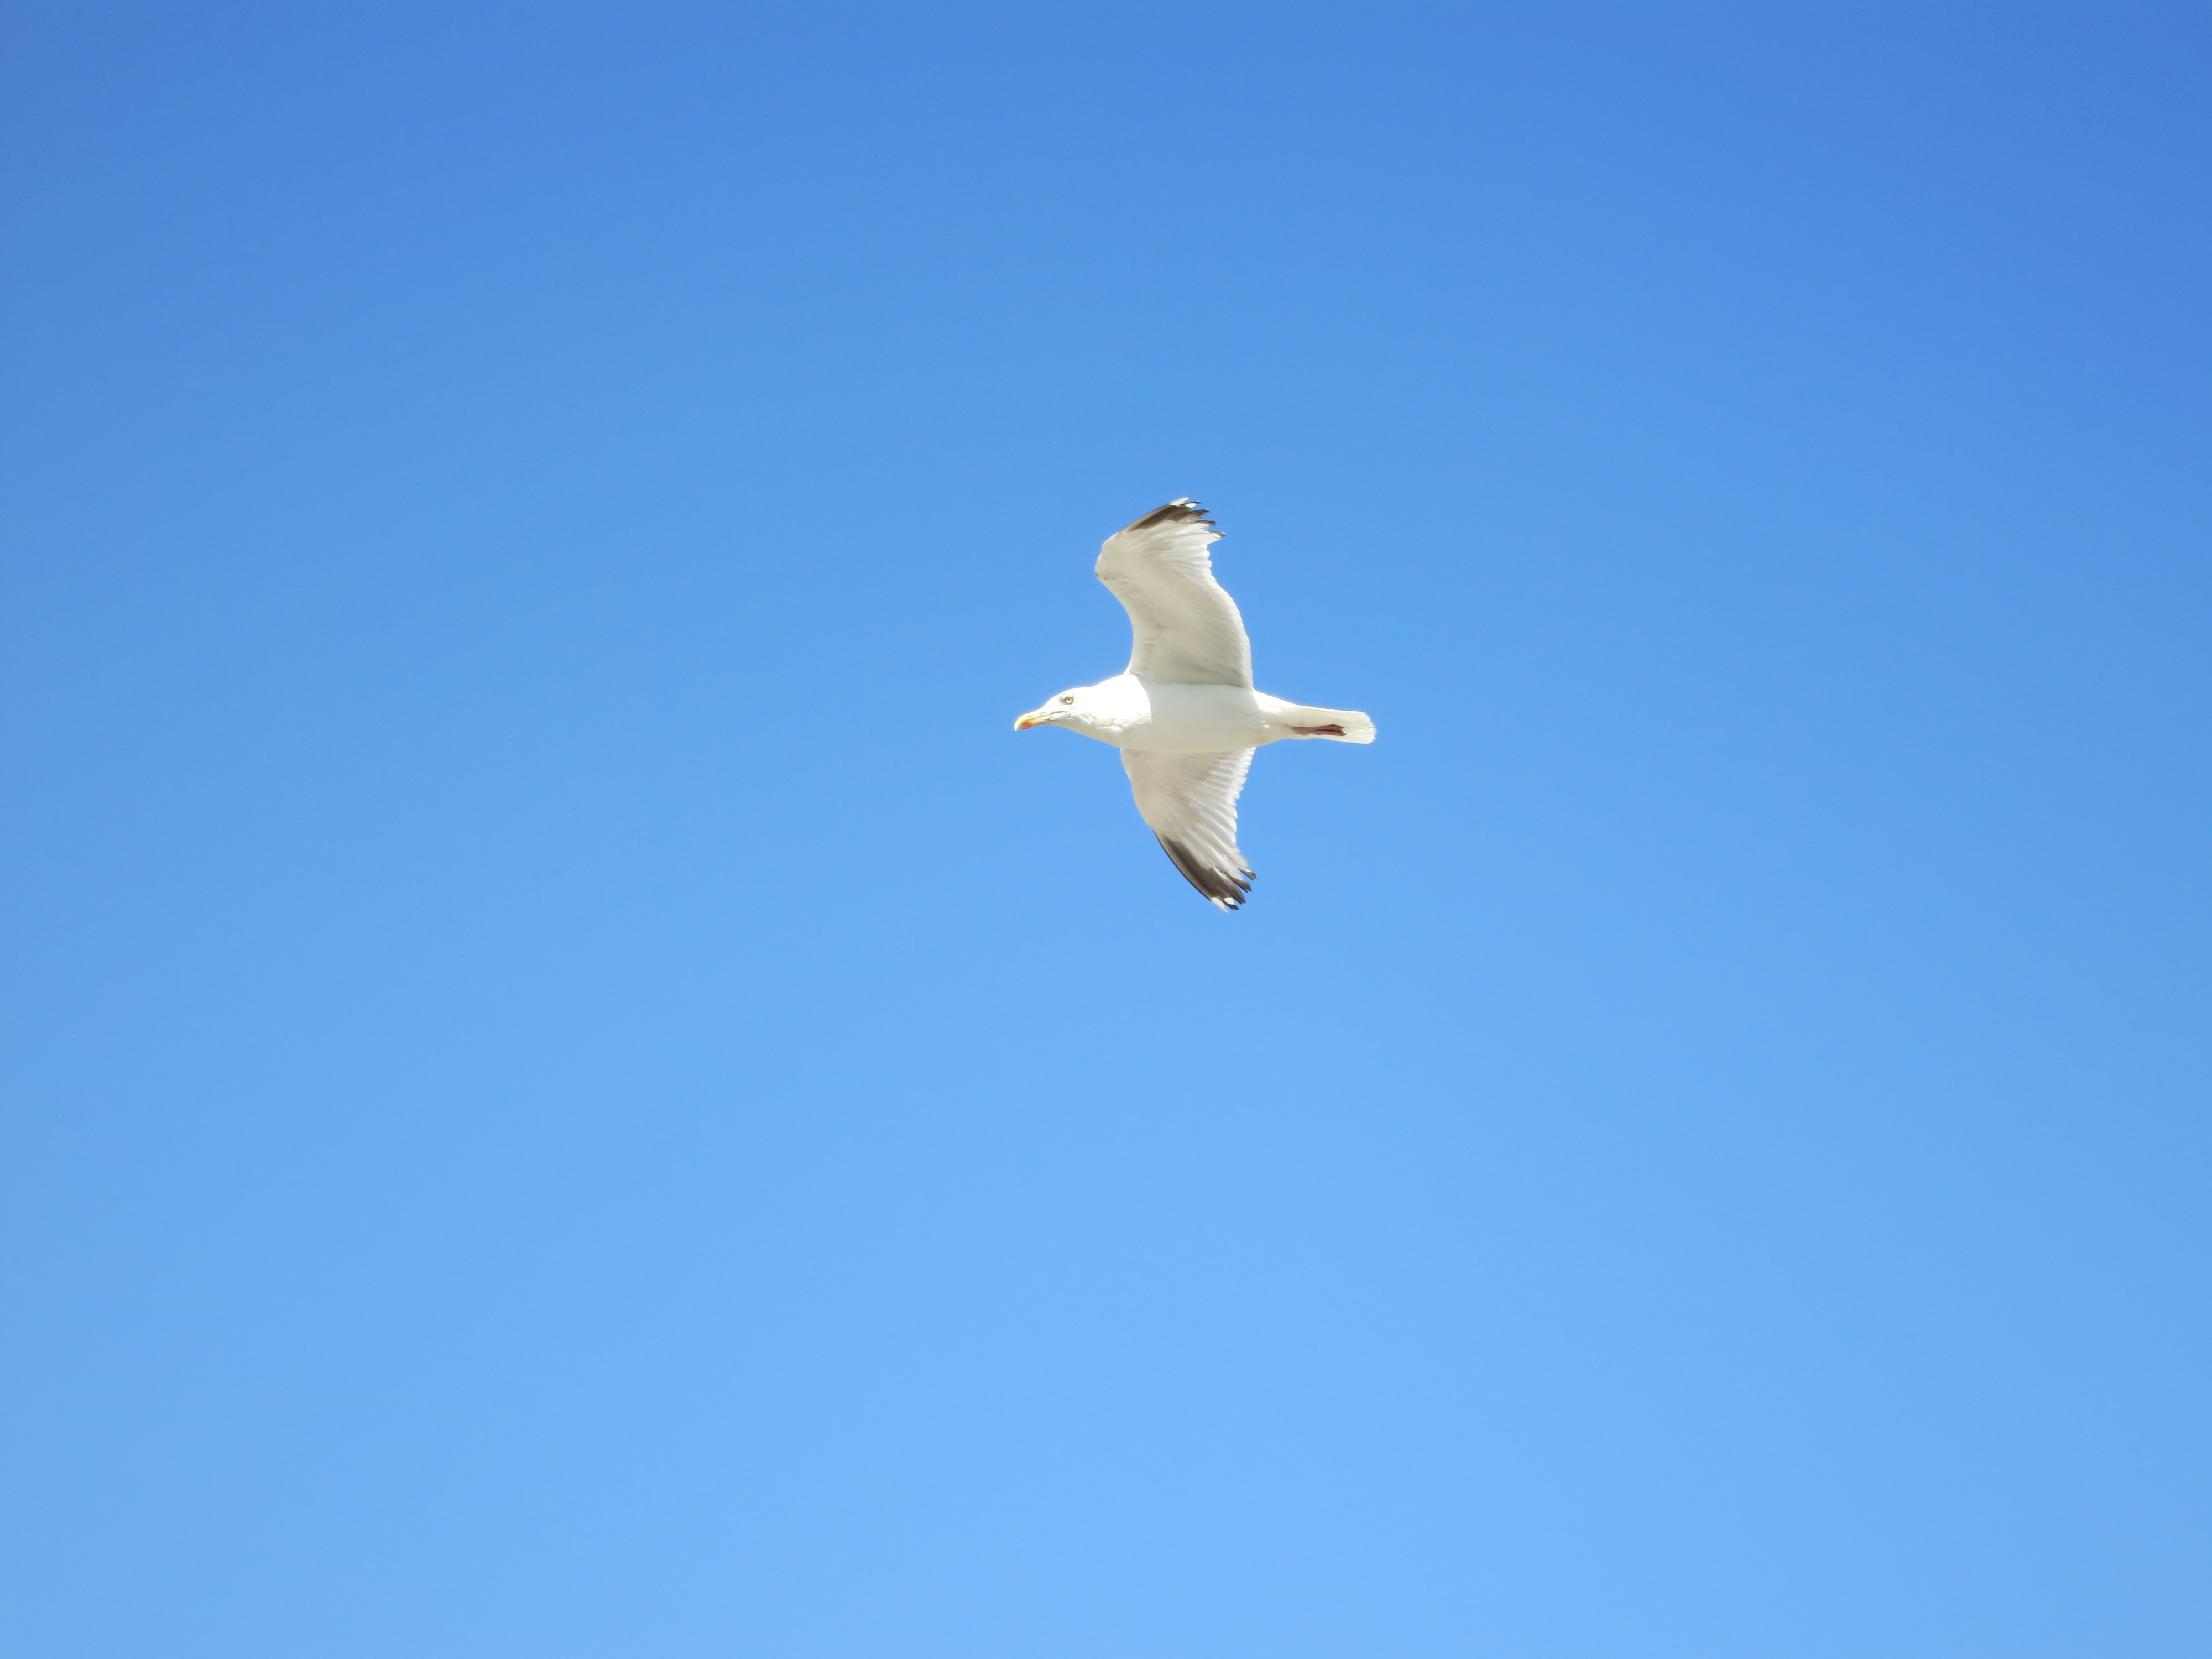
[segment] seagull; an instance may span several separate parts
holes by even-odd
[[[1071,688],[1014,720],[1015,731],[1057,725],[1120,748],[1141,815],[1177,869],[1204,897],[1225,912],[1242,907],[1253,875],[1237,844],[1237,803],[1256,747],[1289,738],[1371,744],[1376,729],[1364,713],[1293,704],[1257,691],[1252,684],[1249,643],[1237,605],[1213,577],[1208,548],[1221,534],[1197,501],[1186,498],[1170,502],[1124,527],[1103,543],[1095,572],[1127,610],[1133,630],[1133,654],[1127,671],[1092,685]]]

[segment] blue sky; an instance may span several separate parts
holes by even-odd
[[[2207,679],[2212,15],[2191,7],[532,7],[11,5],[6,68],[7,1271],[12,1650],[40,1659],[2193,1659],[2207,1650]],[[1159,856],[1107,750],[1011,717],[1123,661],[1125,622],[1088,567],[1103,533],[1182,494],[1206,501],[1269,690],[1374,714],[1382,741],[1264,752],[1244,800],[1254,903],[1218,915]]]

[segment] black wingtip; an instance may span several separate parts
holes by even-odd
[[[1125,527],[1125,532],[1141,531],[1166,524],[1199,524],[1215,530],[1217,535],[1220,533],[1200,503],[1188,498],[1179,498],[1163,506]]]
[[[1241,878],[1228,872],[1210,867],[1198,860],[1188,848],[1164,836],[1158,836],[1162,847],[1180,872],[1203,896],[1226,911],[1241,908],[1249,890],[1253,872],[1245,869]]]

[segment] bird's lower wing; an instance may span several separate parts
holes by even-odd
[[[1154,831],[1170,858],[1196,890],[1220,908],[1235,909],[1243,904],[1253,875],[1237,844],[1237,804],[1255,750],[1249,748],[1233,751],[1182,753],[1122,749],[1121,754],[1141,816]]]

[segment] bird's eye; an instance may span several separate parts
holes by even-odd
[[[1076,700],[1073,695],[1061,697],[1060,701],[1062,704],[1072,705]]]

